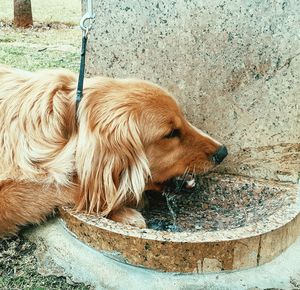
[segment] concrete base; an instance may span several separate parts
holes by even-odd
[[[39,271],[43,274],[70,275],[74,281],[78,281],[94,285],[96,289],[147,290],[153,289],[158,290],[177,290],[220,289],[264,289],[269,288],[292,289],[300,289],[300,238],[282,254],[271,262],[262,266],[251,269],[241,271],[205,274],[186,274],[164,273],[128,265],[122,263],[107,257],[104,253],[98,252],[79,241],[66,230],[61,220],[53,220],[42,226],[35,228],[27,234],[30,239],[37,244],[37,249],[36,253],[39,264]]]

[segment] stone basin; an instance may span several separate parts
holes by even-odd
[[[67,228],[80,240],[92,247],[121,262],[162,271],[190,273],[215,272],[248,268],[264,264],[276,257],[295,241],[300,232],[300,208],[299,189],[297,184],[274,181],[258,180],[253,178],[230,175],[213,174],[198,177],[194,190],[183,190],[180,186],[170,187],[162,197],[153,194],[148,196],[150,206],[142,211],[148,225],[148,229],[140,229],[111,221],[107,219],[81,213],[75,213],[72,209],[65,208],[61,210],[61,215]]]

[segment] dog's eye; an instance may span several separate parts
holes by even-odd
[[[180,137],[180,130],[178,129],[173,129],[171,132],[164,136],[164,138],[168,138],[167,139],[171,138]]]

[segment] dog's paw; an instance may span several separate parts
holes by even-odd
[[[109,218],[114,221],[122,223],[128,225],[134,226],[140,228],[147,228],[145,220],[141,213],[134,209],[125,207],[113,213],[112,213]]]

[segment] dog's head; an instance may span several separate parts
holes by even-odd
[[[227,155],[226,148],[203,132],[197,129],[187,121],[175,100],[165,91],[159,87],[147,82],[132,80],[116,80],[101,78],[88,79],[84,93],[84,97],[79,108],[79,129],[76,159],[76,166],[82,189],[82,197],[78,207],[106,214],[132,200],[138,202],[144,190],[159,187],[172,178],[188,172],[201,173],[208,171],[221,162]]]

